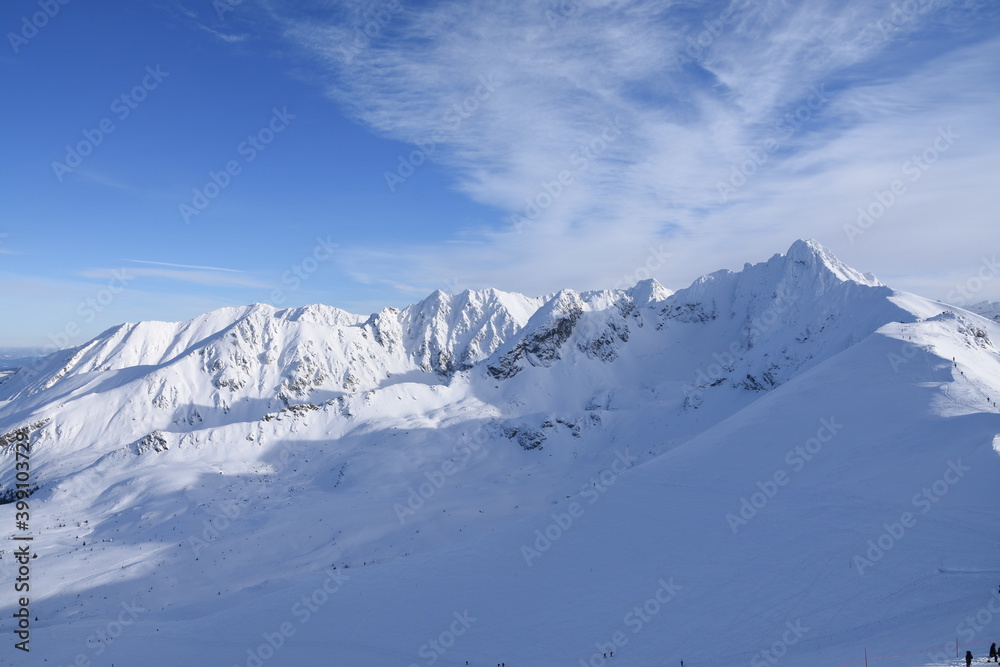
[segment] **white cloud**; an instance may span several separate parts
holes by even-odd
[[[239,273],[244,273],[241,270],[217,267],[190,265],[171,263],[145,260],[125,259],[126,262],[172,267],[177,268],[203,270],[228,272]]]
[[[452,168],[458,188],[477,201],[521,218],[534,200],[542,213],[517,230],[509,217],[488,229],[456,230],[454,243],[343,247],[344,264],[358,279],[430,289],[446,285],[495,286],[535,293],[611,285],[647,264],[652,253],[666,243],[673,257],[656,275],[675,288],[702,272],[769,256],[799,237],[816,237],[864,269],[894,273],[908,287],[905,259],[893,259],[899,247],[928,247],[927,239],[950,237],[953,242],[934,245],[953,272],[967,261],[955,241],[996,242],[986,182],[1000,143],[993,121],[997,111],[998,42],[966,39],[967,28],[984,4],[925,0],[907,4],[863,1],[790,4],[778,1],[738,2],[705,10],[695,3],[626,2],[535,3],[445,2],[395,13],[359,41],[356,28],[366,26],[368,3],[343,3],[326,24],[281,17],[286,35],[323,67],[330,94],[376,132],[417,145],[439,136],[433,158]],[[847,244],[842,227],[878,188],[886,187],[912,152],[923,150],[940,126],[953,125],[963,138],[862,238]],[[748,165],[746,183],[721,198],[719,185],[766,147],[776,148],[762,165]],[[449,110],[473,96],[485,76],[499,83],[459,124]],[[573,177],[554,200],[545,196],[562,171]],[[612,141],[600,141],[606,122],[617,119],[624,128]],[[578,158],[592,141],[597,148],[581,169]],[[575,8],[568,16],[546,15],[547,8]]]
[[[143,278],[149,278],[183,282],[212,287],[225,287],[270,289],[271,286],[239,271],[209,267],[197,267],[157,262],[140,262],[175,268],[149,268],[141,267],[95,268],[78,272],[81,277],[93,279],[107,280],[120,279],[123,275],[127,281]],[[136,264],[139,260],[125,260]]]

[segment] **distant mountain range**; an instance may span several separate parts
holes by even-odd
[[[885,656],[959,640],[971,647],[994,636],[955,627],[988,603],[1000,580],[1000,438],[999,304],[984,303],[962,309],[898,291],[845,265],[815,241],[796,241],[787,252],[741,270],[710,273],[675,293],[650,279],[631,288],[530,297],[491,289],[450,295],[439,291],[405,309],[388,308],[367,317],[320,305],[283,310],[260,304],[217,310],[183,323],[143,322],[116,326],[83,345],[54,353],[0,377],[0,488],[14,489],[18,467],[12,447],[18,428],[31,430],[33,549],[32,614],[37,616],[31,659],[3,649],[15,664],[69,664],[77,655],[114,664],[449,665],[599,665],[631,665],[852,664],[862,655]],[[125,603],[144,609],[114,638],[108,628]],[[15,527],[14,506],[0,504],[0,526]],[[0,571],[13,578],[15,563],[4,553]],[[11,619],[12,596],[3,594],[0,613]]]

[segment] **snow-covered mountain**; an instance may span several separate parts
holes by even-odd
[[[283,310],[260,304],[214,311],[188,322],[124,324],[0,379],[0,487],[15,487],[17,429],[31,430],[33,564],[31,657],[3,650],[13,664],[70,663],[80,654],[95,664],[384,665],[600,665],[613,643],[615,665],[854,664],[865,651],[881,657],[951,642],[976,647],[999,629],[1000,615],[977,631],[955,626],[990,603],[998,582],[1000,417],[994,403],[1000,393],[999,325],[986,316],[900,292],[843,264],[815,241],[796,241],[787,252],[737,272],[717,271],[674,293],[649,280],[626,290],[558,293],[536,298],[493,290],[434,295],[403,310],[388,308],[367,318],[322,305]],[[948,664],[922,654],[882,661],[883,665]],[[124,603],[143,608],[128,624],[111,627]],[[0,522],[15,526],[15,506],[0,504]],[[3,554],[0,574],[13,581],[16,563]],[[10,619],[17,605],[0,595],[0,612]]]
[[[982,315],[982,316],[995,321],[1000,321],[1000,302],[981,301],[966,307],[967,310]]]

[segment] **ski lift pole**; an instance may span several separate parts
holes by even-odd
[[[868,667],[867,652],[866,647],[864,650],[865,663],[865,667]]]

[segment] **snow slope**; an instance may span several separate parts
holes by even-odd
[[[970,311],[981,315],[989,319],[996,321],[1000,321],[1000,302],[980,301],[965,308]]]
[[[650,280],[626,291],[562,292],[538,299],[491,290],[449,296],[439,292],[402,311],[389,308],[366,319],[321,305],[286,311],[260,305],[216,311],[189,322],[125,324],[0,381],[0,435],[33,426],[32,471],[41,488],[30,498],[33,541],[31,655],[0,646],[0,660],[10,664],[279,665],[595,665],[648,665],[845,665],[884,655],[881,665],[958,664],[920,650],[959,642],[979,656],[1000,631],[999,513],[1000,391],[999,325],[976,314],[897,291],[844,265],[814,241],[798,241],[784,254],[736,272],[718,271],[673,294]],[[0,614],[12,618],[14,573],[8,539],[0,563]],[[16,469],[11,446],[0,453],[0,486],[11,487]],[[0,505],[0,525],[14,527],[14,505]]]

